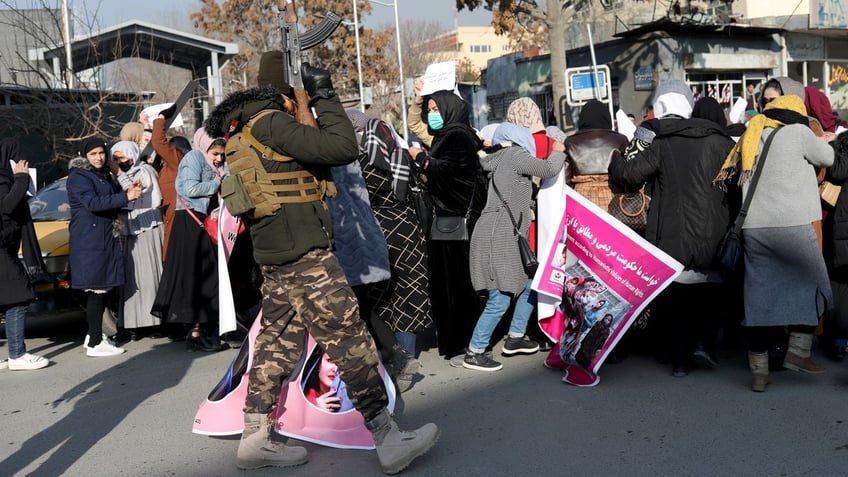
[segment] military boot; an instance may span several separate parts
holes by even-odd
[[[238,447],[236,464],[239,469],[256,469],[264,467],[283,467],[300,465],[308,462],[308,454],[305,448],[294,446],[290,447],[281,442],[277,442],[271,439],[273,422],[269,420],[269,414],[246,413],[244,418],[245,422],[244,430]]]
[[[439,429],[435,424],[429,423],[413,431],[406,431],[400,430],[392,418],[387,409],[383,409],[376,417],[366,423],[366,427],[370,430],[374,437],[377,453],[383,472],[390,475],[399,473],[404,469],[416,458],[426,453],[436,442],[439,436]]]

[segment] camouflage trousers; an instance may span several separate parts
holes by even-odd
[[[261,329],[256,339],[252,365],[250,369],[247,395],[244,412],[266,414],[273,411],[283,386],[301,366],[306,353],[306,341],[308,332],[339,368],[340,377],[347,387],[349,398],[367,422],[376,416],[388,403],[385,389],[378,371],[378,353],[373,340],[360,316],[358,303],[345,277],[337,258],[328,249],[314,249],[295,262],[281,266],[261,265],[264,281],[262,287],[263,299]]]

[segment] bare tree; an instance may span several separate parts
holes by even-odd
[[[62,52],[65,44],[62,32],[62,12],[54,7],[56,3],[46,0],[11,1],[0,0],[0,66],[1,94],[5,96],[4,106],[0,108],[0,121],[5,129],[4,134],[19,139],[35,153],[40,178],[54,178],[64,172],[66,160],[75,155],[81,140],[90,136],[111,137],[127,122],[134,118],[141,98],[135,95],[104,90],[102,83],[103,77],[101,66],[89,71],[63,74],[67,71],[64,54],[57,55],[55,63],[43,60],[43,51]],[[96,15],[85,14],[70,18],[69,22],[81,31],[91,31],[96,27],[93,22]]]

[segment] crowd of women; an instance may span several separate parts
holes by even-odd
[[[642,122],[631,140],[615,131],[606,105],[592,100],[582,107],[573,134],[545,125],[539,108],[529,97],[512,102],[503,123],[475,130],[469,122],[469,104],[451,90],[422,95],[419,84],[410,111],[410,140],[405,140],[386,123],[353,109],[347,113],[359,138],[361,160],[332,170],[338,193],[327,202],[336,240],[334,250],[360,303],[361,313],[401,391],[415,383],[422,334],[435,331],[439,352],[453,365],[486,372],[502,369],[491,349],[504,336],[501,355],[531,354],[554,345],[562,325],[541,330],[538,325],[556,318],[550,303],[530,289],[532,270],[524,270],[517,238],[543,243],[550,231],[534,212],[565,207],[551,184],[566,184],[606,210],[614,193],[642,189],[651,197],[643,237],[684,265],[684,272],[649,306],[648,334],[631,333],[616,351],[619,358],[642,341],[680,377],[696,367],[716,367],[718,345],[745,329],[753,390],[762,392],[770,381],[769,369],[783,368],[819,374],[824,368],[810,358],[815,333],[830,358],[843,359],[848,335],[848,202],[838,200],[823,212],[818,185],[824,180],[848,187],[848,134],[835,135],[841,124],[822,93],[785,77],[766,81],[744,124],[732,124],[713,98],[696,99],[684,81],[669,80],[659,84],[652,102],[653,117]],[[147,116],[127,126],[112,147],[97,137],[81,142],[78,158],[70,162],[68,180],[72,287],[85,292],[88,329],[84,345],[88,356],[113,356],[125,351],[102,332],[103,313],[114,299],[123,329],[134,330],[178,323],[173,339],[185,339],[189,350],[216,351],[227,347],[218,335],[218,267],[216,250],[203,226],[206,215],[219,213],[221,180],[227,175],[224,138],[213,138],[198,128],[191,143],[181,136],[166,137],[166,120],[177,112],[168,109],[151,121]],[[26,224],[24,155],[3,141],[1,178],[4,279],[27,289],[27,273],[16,256]],[[15,300],[4,298],[11,369],[34,369],[48,365],[46,359],[25,353],[21,315],[32,289]],[[744,246],[744,273],[737,276],[721,273],[716,258],[720,241],[739,216]],[[257,309],[257,275],[253,267],[235,266],[233,282],[252,292],[236,303],[248,322]],[[248,233],[237,238],[237,248],[251,250]],[[149,140],[156,160],[141,155]],[[498,326],[507,313],[510,323]]]

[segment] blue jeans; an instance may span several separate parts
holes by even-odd
[[[416,356],[416,345],[417,337],[414,332],[395,332],[395,335],[398,342],[411,356]]]
[[[3,305],[0,309],[5,316],[5,327],[8,349],[9,359],[15,359],[21,357],[26,353],[25,338],[25,317],[27,309],[27,304],[15,304],[11,305]]]
[[[489,297],[485,307],[474,329],[469,347],[470,351],[477,353],[483,353],[488,346],[495,328],[509,307],[512,300],[511,295],[497,290],[489,290]],[[531,289],[532,279],[527,281],[525,288],[518,297],[509,329],[509,337],[520,337],[525,334],[528,322],[533,311],[537,293]]]

